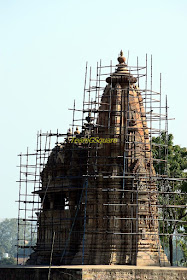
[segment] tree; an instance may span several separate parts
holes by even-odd
[[[8,258],[2,258],[0,261],[0,266],[7,265],[16,265],[16,262],[14,258],[12,257]]]
[[[185,205],[187,204],[187,196],[185,195],[187,192],[187,181],[183,180],[171,180],[165,182],[164,189],[161,185],[159,190],[165,193],[159,196],[159,200],[160,204],[165,205],[174,205],[178,207],[169,207],[162,208],[162,213],[160,213],[160,217],[164,220],[160,224],[160,232],[163,233],[168,232],[168,237],[167,235],[162,237],[160,241],[168,243],[169,250],[170,254],[170,262],[172,266],[173,264],[174,255],[173,250],[173,239],[177,233],[187,233],[187,226],[182,222],[187,222],[187,213]],[[187,152],[186,148],[182,148],[178,145],[173,144],[173,134],[166,135],[166,133],[162,133],[159,137],[153,137],[152,141],[153,145],[153,158],[160,160],[154,162],[154,166],[156,173],[161,175],[165,175],[172,178],[182,178],[182,179],[186,177],[185,170],[187,167]],[[182,249],[184,258],[183,259],[183,264],[185,264],[187,260],[187,241],[184,235],[178,243],[179,243]],[[167,223],[163,222],[167,219]]]
[[[11,219],[6,219],[0,223],[0,255],[1,259],[3,257],[3,253],[8,253],[10,257],[14,258],[17,254],[17,249],[16,244],[17,246],[18,230],[18,220],[15,218]],[[21,225],[19,228],[19,238],[22,240],[19,242],[22,246],[27,244],[24,244],[24,240],[28,242],[27,246],[28,244],[29,246],[29,241],[31,238],[31,224],[27,222],[27,226]],[[19,249],[20,253],[20,255],[23,249]],[[32,250],[26,249],[26,250],[30,252]]]
[[[3,254],[3,253],[7,253],[12,257],[14,257],[16,254],[16,249],[15,245],[17,244],[17,234],[18,230],[17,223],[17,219],[6,219],[0,223],[0,254],[2,258]]]

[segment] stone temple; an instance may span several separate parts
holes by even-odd
[[[158,209],[158,198],[156,176],[154,168],[151,148],[150,125],[148,127],[146,112],[144,104],[145,94],[140,88],[138,82],[138,77],[130,71],[122,52],[118,58],[118,64],[106,79],[106,85],[101,96],[96,96],[95,100],[89,100],[85,105],[82,112],[87,115],[83,120],[81,126],[76,128],[74,132],[69,128],[64,141],[58,142],[52,150],[40,175],[42,187],[34,192],[40,197],[42,207],[38,214],[38,221],[37,244],[27,263],[34,265],[48,265],[52,256],[52,264],[57,265],[136,265],[155,266],[160,265],[167,266],[169,263],[159,240]],[[99,106],[89,106],[94,104]]]

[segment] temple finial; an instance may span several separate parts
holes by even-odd
[[[118,61],[120,64],[124,64],[126,60],[127,59],[123,56],[123,52],[121,49],[120,54],[119,58],[118,56]]]

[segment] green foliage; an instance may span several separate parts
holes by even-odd
[[[17,223],[17,219],[5,219],[4,221],[0,223],[0,255],[2,258],[3,254],[4,253],[8,253],[11,257],[15,257],[16,253],[16,249],[15,245],[17,244],[17,234],[18,230]]]
[[[186,238],[182,238],[180,241],[180,245],[182,249],[183,255],[183,259],[182,257],[181,263],[183,266],[187,266],[187,239]]]
[[[9,265],[16,265],[16,260],[12,257],[8,258],[2,258],[0,261],[0,266]]]
[[[3,257],[3,253],[8,253],[10,257],[12,257],[13,258],[17,256],[17,249],[16,244],[17,246],[18,230],[18,220],[15,218],[11,219],[6,219],[0,223],[0,255],[1,259]],[[29,241],[31,238],[31,224],[27,223],[26,227],[22,224],[19,228],[19,236],[20,240],[19,244],[22,245],[27,245],[25,244],[24,244],[24,240],[30,244]],[[20,254],[22,254],[23,249],[19,249]],[[27,251],[29,250],[28,248]]]
[[[159,137],[153,137],[152,139],[153,147],[152,151],[153,153],[153,157],[156,159],[166,160],[168,162],[168,166],[166,166],[166,162],[160,162],[162,163],[155,162],[154,167],[157,173],[161,175],[167,174],[169,177],[180,178],[185,178],[185,174],[184,170],[187,169],[187,150],[186,148],[182,148],[178,145],[174,145],[173,142],[173,138],[174,138],[172,134],[169,134],[168,137],[164,131]],[[187,187],[185,183],[185,188]]]
[[[187,195],[184,194],[187,193],[187,181],[183,180],[179,181],[166,181],[164,185],[162,181],[159,187],[159,191],[163,192],[159,197],[159,203],[164,206],[165,205],[177,205],[180,207],[167,207],[163,208],[159,215],[162,220],[160,223],[160,233],[168,233],[168,235],[162,236],[161,239],[162,243],[169,247],[170,255],[170,262],[174,259],[173,252],[173,240],[178,233],[182,234],[187,232],[187,225],[182,222],[187,222],[187,211],[185,206],[187,203]],[[173,134],[166,135],[166,133],[162,133],[159,137],[153,137],[152,141],[153,147],[153,157],[156,159],[161,159],[161,161],[154,161],[154,167],[157,174],[172,178],[185,178],[186,176],[185,169],[187,169],[187,152],[186,148],[182,148],[178,145],[173,144]],[[185,265],[187,257],[187,240],[185,236],[176,241],[180,246],[181,250],[183,254],[180,265]],[[176,194],[172,194],[173,191]]]

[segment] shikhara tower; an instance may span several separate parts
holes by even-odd
[[[153,110],[149,105],[149,116],[146,115],[144,103],[146,96],[152,94],[139,88],[138,81],[140,68],[133,76],[133,69],[129,69],[122,52],[118,58],[119,63],[116,69],[110,73],[106,80],[106,85],[101,96],[100,93],[100,80],[96,79],[96,85],[88,89],[89,96],[88,101],[84,101],[82,126],[73,132],[69,129],[64,141],[59,141],[52,150],[41,173],[41,187],[34,191],[34,195],[39,195],[43,206],[38,212],[38,223],[37,244],[28,261],[29,264],[49,264],[51,258],[53,264],[120,264],[143,265],[168,265],[168,261],[159,241],[158,208],[158,199],[157,176],[154,169],[151,147],[151,133],[152,125],[148,125],[147,121],[152,124]],[[113,138],[117,139],[116,143],[97,143],[83,143],[72,141],[72,136],[78,139],[94,137],[109,139]],[[96,77],[101,77],[99,72]],[[95,98],[91,97],[94,92]]]

